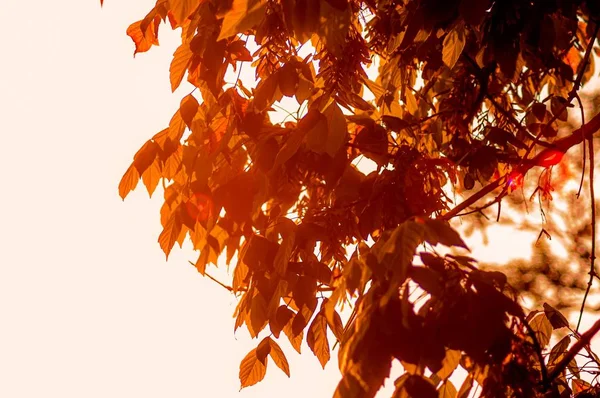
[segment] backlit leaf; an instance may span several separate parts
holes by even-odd
[[[299,149],[306,134],[305,130],[296,128],[291,131],[285,142],[279,151],[274,161],[273,170],[276,170],[280,166],[289,160]]]
[[[199,109],[199,104],[195,97],[191,93],[182,99],[180,106],[180,111],[181,117],[187,127],[191,129],[192,122],[194,118],[197,114]]]
[[[461,351],[457,350],[446,349],[446,353],[444,358],[442,362],[442,368],[437,373],[438,377],[442,380],[446,380],[447,378],[451,376],[454,371],[458,366],[460,362],[461,355]]]
[[[283,332],[285,333],[294,349],[300,354],[301,352],[301,346],[304,334],[303,331],[295,335],[292,329],[292,322],[287,323],[283,328]]]
[[[439,387],[438,392],[438,397],[441,398],[456,398],[458,393],[456,388],[450,380],[447,380]]]
[[[325,151],[333,158],[344,143],[345,143],[347,134],[347,124],[346,119],[340,108],[336,103],[332,103],[323,113],[327,120],[327,141],[325,147]]]
[[[544,313],[540,313],[532,318],[529,322],[531,328],[535,333],[537,339],[542,349],[546,347],[550,340],[553,329],[551,324],[548,319]]]
[[[162,175],[161,170],[160,163],[158,159],[156,159],[149,168],[146,169],[142,175],[142,180],[147,189],[150,197],[151,197],[161,179]]]
[[[448,68],[452,69],[455,65],[459,58],[465,46],[466,42],[464,26],[460,25],[449,31],[444,39],[443,44],[442,58],[444,63]]]
[[[558,329],[564,327],[569,327],[569,323],[565,316],[553,307],[546,303],[544,303],[543,306],[545,314],[554,329]]]
[[[197,7],[200,3],[200,0],[170,0],[171,12],[173,17],[177,23],[176,27],[177,26],[183,26],[185,21]]]
[[[309,347],[318,359],[322,367],[324,368],[330,358],[330,350],[327,335],[327,322],[324,315],[321,313],[315,317],[308,330],[307,339],[307,343]]]
[[[185,42],[179,46],[175,52],[169,68],[171,88],[173,92],[179,87],[187,69],[190,64],[191,58],[193,54],[190,48],[189,43]]]
[[[133,163],[140,174],[143,174],[146,169],[152,165],[155,160],[157,156],[157,152],[158,146],[153,140],[149,140],[142,146],[134,156],[134,160]]]
[[[566,335],[557,343],[554,346],[551,350],[548,359],[548,365],[552,365],[558,362],[561,357],[567,350],[569,346],[570,342],[570,336]]]
[[[140,178],[139,172],[132,163],[124,174],[119,184],[119,193],[120,197],[124,200],[128,193],[135,189]]]
[[[171,215],[168,221],[160,235],[158,239],[160,246],[165,254],[167,259],[170,252],[174,244],[177,240],[179,236],[182,227],[182,223],[178,207]]]
[[[126,32],[129,37],[134,41],[135,47],[134,56],[138,53],[147,51],[154,45],[159,45],[157,36],[158,32],[158,28],[160,21],[160,17],[156,16],[152,21],[148,27],[145,33],[142,32],[141,27],[141,20],[134,23],[129,26]]]
[[[221,30],[219,35],[217,41],[230,37],[239,33],[242,33],[260,23],[265,16],[266,1],[260,0],[233,0],[232,8],[225,14]]]
[[[271,348],[269,354],[276,365],[290,378],[290,371],[288,362],[285,355],[280,347],[274,340],[269,337],[266,338],[269,340],[270,348]]]
[[[440,243],[446,246],[456,246],[464,248],[468,250],[466,244],[457,232],[450,226],[448,222],[442,220],[432,219],[425,222],[427,229],[427,233],[426,240],[433,245]]]
[[[259,360],[257,356],[256,349],[252,349],[241,362],[239,372],[239,377],[241,384],[241,388],[248,387],[253,385],[263,380],[266,374],[266,362],[264,363]]]
[[[465,379],[462,384],[458,392],[457,398],[465,398],[469,397],[469,394],[473,386],[474,381],[473,378],[472,374],[469,374]]]

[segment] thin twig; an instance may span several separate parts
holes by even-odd
[[[595,203],[594,180],[594,155],[593,138],[588,138],[588,145],[590,157],[589,181],[590,189],[591,213],[591,245],[590,264],[589,279],[580,310],[576,331],[578,331],[583,315],[587,298],[593,284],[593,280],[596,275],[595,264],[596,222],[596,208]]]
[[[582,163],[582,167],[581,178],[579,188],[576,197],[579,198],[583,185],[583,183],[585,175],[586,161],[586,149],[584,144],[582,147],[582,156],[583,158]],[[585,113],[583,109],[582,102],[579,96],[580,95],[576,95],[579,104],[581,115],[581,125],[585,124]]]

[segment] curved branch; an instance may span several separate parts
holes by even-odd
[[[591,328],[582,335],[579,339],[565,354],[562,359],[553,369],[548,376],[549,380],[552,381],[561,374],[564,369],[566,368],[570,361],[574,359],[575,357],[582,349],[590,344],[591,340],[600,329],[600,320],[597,320]]]

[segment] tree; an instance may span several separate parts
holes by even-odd
[[[586,116],[578,91],[594,72],[593,46],[599,30],[600,5],[595,0],[504,0],[158,0],[146,16],[126,30],[135,43],[135,55],[158,45],[158,31],[162,21],[181,31],[181,42],[171,61],[170,80],[174,92],[185,77],[194,86],[168,124],[140,148],[118,187],[123,199],[142,180],[151,196],[162,180],[165,198],[160,215],[164,229],[157,240],[166,254],[189,237],[199,255],[194,267],[207,276],[207,264],[235,263],[231,285],[221,283],[239,297],[234,328],[244,326],[259,343],[242,361],[239,372],[242,388],[263,380],[269,359],[289,376],[290,368],[278,341],[286,338],[298,352],[304,339],[323,367],[330,359],[332,345],[339,345],[340,382],[334,397],[373,397],[389,374],[392,360],[399,359],[405,372],[396,380],[394,397],[464,397],[478,384],[481,396],[590,396],[600,393],[600,385],[583,381],[575,355],[584,353],[597,369],[600,361],[588,346],[600,323],[581,334],[549,303],[528,314],[517,300],[519,292],[502,272],[482,269],[467,254],[464,240],[448,222],[457,218],[478,223],[492,211],[499,221],[503,203],[513,204],[532,183],[543,213],[572,150],[580,145],[591,169],[588,176],[591,250],[587,264],[589,275],[581,310],[595,278],[594,134],[600,129],[600,115]],[[271,116],[284,98],[295,99],[299,108],[282,123],[271,123]],[[255,87],[245,87],[238,74],[245,63],[251,63],[257,79]],[[459,365],[469,373],[458,390],[449,377]],[[344,304],[354,305],[352,315],[344,325],[337,309]],[[565,337],[548,349],[554,328]],[[356,165],[365,157],[373,162],[373,172]],[[373,61],[379,64],[376,73],[366,73]]]

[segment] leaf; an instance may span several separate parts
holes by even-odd
[[[170,252],[174,244],[177,240],[179,236],[180,232],[182,228],[182,223],[180,215],[180,207],[178,207],[171,215],[165,226],[158,239],[160,246],[165,254],[167,259]]]
[[[266,338],[269,340],[270,350],[269,354],[276,365],[290,378],[290,371],[288,362],[285,355],[280,347],[274,340],[269,337]]]
[[[266,1],[262,0],[233,0],[232,8],[225,14],[223,21],[221,30],[217,40],[218,41],[231,37],[239,33],[243,33],[257,25],[262,21],[265,16]]]
[[[145,32],[142,32],[141,27],[142,20],[136,22],[132,24],[128,27],[126,32],[129,37],[133,40],[135,47],[134,56],[138,53],[147,51],[154,45],[159,45],[157,36],[158,32],[158,28],[160,21],[160,17],[156,16],[149,25]]]
[[[452,246],[457,246],[469,250],[466,244],[457,232],[450,226],[448,222],[441,220],[434,219],[430,220],[426,220],[425,224],[427,228],[426,240],[433,245],[441,244],[449,247]]]
[[[260,332],[265,326],[268,320],[267,313],[267,303],[265,299],[262,294],[257,291],[253,297],[251,301],[249,314],[249,321],[246,322],[247,326],[252,338],[256,338]]]
[[[438,390],[438,397],[441,398],[456,398],[458,393],[456,388],[450,380],[446,380],[440,387]]]
[[[568,121],[568,113],[567,111],[568,103],[566,99],[558,96],[553,96],[551,99],[551,111],[554,116],[559,120],[564,121]]]
[[[239,377],[241,384],[241,388],[248,387],[254,385],[264,379],[266,372],[266,362],[264,363],[259,360],[257,356],[257,349],[255,348],[250,351],[244,358],[241,362],[239,372]]]
[[[427,380],[421,376],[417,375],[410,375],[406,380],[403,385],[404,388],[410,397],[421,398],[438,398],[438,393],[432,383]]]
[[[405,221],[393,231],[389,238],[378,249],[375,253],[377,257],[377,262],[389,268],[394,273],[387,292],[380,302],[383,307],[391,297],[396,293],[398,288],[406,279],[408,268],[411,263],[416,251],[417,247],[423,242],[425,231],[422,224],[411,221]]]
[[[124,200],[128,193],[135,189],[140,178],[139,172],[132,163],[124,174],[119,184],[118,188],[120,197]]]
[[[327,139],[325,147],[325,152],[333,158],[344,144],[347,136],[347,124],[345,116],[339,106],[334,102],[323,113],[327,121]]]
[[[571,380],[572,386],[572,390],[573,394],[577,394],[588,390],[592,388],[592,386],[586,381],[579,379],[573,379]]]
[[[176,50],[174,54],[169,68],[170,76],[171,89],[173,93],[177,89],[181,83],[186,72],[190,64],[193,54],[190,48],[189,43],[182,43]]]
[[[554,365],[568,349],[570,342],[570,336],[566,335],[557,343],[554,346],[551,350],[548,359],[548,365]]]
[[[279,88],[283,95],[290,97],[294,96],[299,83],[299,76],[297,71],[294,65],[289,62],[282,67],[277,72]]]
[[[174,28],[178,26],[183,26],[185,21],[200,4],[200,0],[170,0],[171,12],[172,16],[177,24]]]
[[[537,339],[542,349],[544,349],[548,344],[550,340],[553,328],[551,324],[548,319],[544,313],[540,313],[533,317],[529,323],[531,328],[535,333]]]
[[[553,307],[546,303],[544,303],[543,306],[545,314],[554,329],[558,329],[564,327],[569,327],[569,323],[565,316]]]
[[[180,111],[181,117],[187,127],[191,129],[192,122],[198,112],[199,108],[199,104],[195,97],[191,93],[182,99],[180,106]]]
[[[157,156],[158,145],[152,140],[148,140],[138,151],[134,156],[133,164],[134,164],[139,174],[143,174],[148,167],[153,164]]]
[[[381,117],[382,122],[384,123],[387,128],[395,132],[399,132],[405,129],[410,127],[410,124],[402,119],[394,116],[389,115],[385,115]]]
[[[471,373],[469,373],[463,382],[458,392],[457,398],[467,398],[473,386],[473,377]]]
[[[571,373],[572,374],[577,378],[580,378],[580,371],[575,358],[574,358],[568,363],[567,367]]]
[[[442,380],[446,380],[447,378],[451,376],[454,371],[458,366],[460,362],[461,356],[461,351],[457,350],[446,349],[446,353],[444,358],[442,362],[442,368],[436,373],[438,377]]]
[[[324,311],[327,321],[329,327],[338,341],[341,342],[343,337],[344,331],[344,327],[340,316],[338,312],[332,307],[332,311],[328,311]],[[331,312],[331,316],[328,314]]]
[[[289,233],[284,236],[275,256],[274,262],[274,266],[277,273],[282,276],[286,275],[288,263],[295,244],[295,232],[296,226],[290,219],[283,217],[279,220],[284,219],[293,225]]]
[[[329,52],[337,57],[342,57],[346,42],[346,38],[351,24],[351,11],[349,6],[347,5],[342,9],[333,7],[326,1],[320,1],[320,17],[319,34]]]
[[[290,322],[283,327],[283,332],[285,333],[294,349],[300,354],[301,354],[301,346],[304,334],[302,330],[299,334],[294,334],[292,326],[293,322]]]
[[[307,132],[306,141],[306,145],[308,149],[318,154],[323,153],[327,151],[328,139],[329,132],[328,129],[328,121],[326,117],[322,113],[318,113],[317,120]]]
[[[324,314],[320,313],[315,316],[308,330],[307,339],[307,343],[309,347],[318,359],[321,365],[324,369],[330,358],[330,350],[327,335],[327,323]]]
[[[306,134],[305,130],[296,128],[291,131],[288,136],[287,139],[277,154],[273,166],[272,171],[276,170],[282,165],[289,160],[292,156],[296,154],[302,143]]]
[[[466,42],[465,34],[463,25],[458,25],[449,32],[444,39],[443,44],[442,59],[444,63],[449,69],[453,69],[461,54],[465,46]]]
[[[531,106],[531,110],[535,117],[541,122],[543,122],[545,118],[547,112],[546,105],[542,103],[536,102]]]
[[[270,337],[265,337],[259,344],[257,347],[256,351],[256,355],[259,361],[260,361],[266,365],[267,361],[267,357],[269,354],[271,350],[270,342],[269,341]]]
[[[150,197],[151,197],[157,186],[162,176],[160,164],[159,159],[156,159],[152,164],[142,175],[142,180],[147,189]]]

